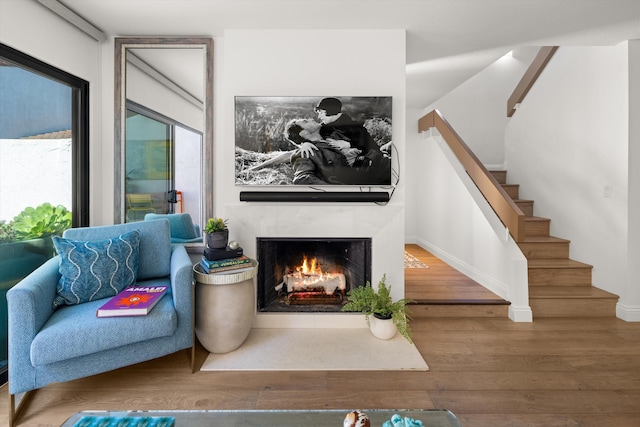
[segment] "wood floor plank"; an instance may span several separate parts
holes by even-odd
[[[468,373],[473,376],[479,372],[508,372],[517,378],[521,372],[533,372],[537,373],[554,372],[575,372],[577,369],[572,366],[571,361],[561,356],[537,355],[493,355],[489,356],[485,355],[467,354],[440,354],[429,355],[426,359],[428,364],[431,369],[430,372],[446,372],[451,371]]]
[[[640,415],[640,405],[633,398],[638,398],[637,394],[630,395],[622,392],[614,391],[582,391],[564,390],[552,391],[546,390],[496,391],[490,390],[466,391],[444,391],[430,392],[429,396],[435,405],[440,408],[457,408],[457,413],[465,413],[469,412],[491,414],[526,413],[538,414],[557,413],[567,413],[567,408],[571,408],[571,412],[585,414],[614,414],[618,412]],[[610,404],[615,401],[615,405]]]
[[[516,426],[537,427],[600,427],[604,426],[627,427],[637,427],[637,415],[633,414],[521,414],[510,414],[507,418],[502,414],[480,414],[462,414],[459,418],[462,425],[466,427],[512,427]]]

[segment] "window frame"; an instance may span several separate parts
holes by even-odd
[[[90,218],[90,156],[89,131],[90,109],[89,82],[39,60],[8,46],[0,43],[0,56],[13,64],[26,70],[66,85],[72,89],[72,205],[71,209],[72,215],[72,227],[82,227],[89,226]]]

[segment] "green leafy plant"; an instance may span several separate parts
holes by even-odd
[[[15,240],[15,233],[13,229],[13,223],[11,222],[7,223],[5,220],[1,220],[0,223],[0,242],[7,242]]]
[[[410,299],[404,298],[394,302],[390,294],[391,287],[386,285],[386,273],[378,283],[377,292],[368,281],[365,286],[360,286],[353,289],[348,292],[348,302],[343,306],[342,311],[357,312],[362,312],[365,316],[368,324],[370,315],[377,315],[382,318],[391,318],[399,333],[412,344],[412,333],[409,323],[410,317],[407,312],[407,304],[414,301]]]
[[[225,230],[227,229],[227,223],[228,219],[223,219],[215,217],[208,219],[206,224],[204,228],[204,233],[212,233]]]
[[[62,205],[54,206],[49,203],[43,203],[35,208],[31,207],[26,208],[13,219],[13,229],[16,239],[26,240],[60,234],[65,230],[71,227],[72,223],[72,213]]]

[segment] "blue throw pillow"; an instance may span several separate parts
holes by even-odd
[[[73,305],[113,296],[128,286],[133,285],[136,281],[139,259],[140,232],[135,230],[110,239],[94,241],[78,241],[54,236],[52,240],[57,251],[61,258],[59,268],[61,277],[57,286],[57,295],[53,303],[55,308],[62,305]]]

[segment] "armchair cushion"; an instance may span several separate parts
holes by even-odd
[[[167,293],[146,316],[102,318],[96,318],[96,310],[108,300],[107,298],[78,305],[61,307],[54,312],[34,338],[30,347],[30,358],[33,366],[40,366],[75,358],[156,338],[170,336],[175,333],[178,321],[171,295]],[[139,282],[140,284],[156,286],[170,286],[169,278]]]
[[[145,214],[145,221],[164,218],[169,219],[171,239],[173,243],[188,243],[202,240],[202,237],[199,232],[199,227],[193,224],[192,218],[189,213],[160,214],[150,213]]]
[[[57,288],[57,295],[53,302],[55,306],[80,304],[115,295],[126,287],[134,284],[136,280],[139,260],[140,231],[134,230],[109,239],[90,241],[81,241],[53,236],[53,243],[60,257],[59,271],[61,275]]]

